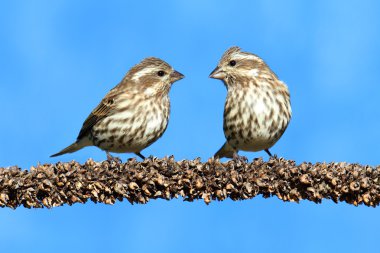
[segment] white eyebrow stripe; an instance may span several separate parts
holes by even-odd
[[[232,59],[238,60],[245,59],[250,59],[255,60],[260,59],[257,56],[249,54],[234,54],[232,57]]]
[[[145,75],[149,73],[154,72],[152,71],[156,68],[148,67],[146,68],[145,68],[135,73],[132,78],[133,81],[139,81],[140,78]]]

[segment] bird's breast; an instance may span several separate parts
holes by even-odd
[[[274,144],[279,139],[286,128],[290,119],[290,103],[288,99],[279,93],[265,87],[253,87],[248,89],[236,90],[228,91],[225,107],[224,116],[224,130],[227,140],[233,147],[244,150],[256,151],[268,148]]]
[[[161,137],[167,127],[169,118],[170,108],[170,104],[168,99],[159,100],[147,99],[148,100],[143,100],[138,103],[133,103],[133,101],[121,103],[119,107],[116,107],[112,115],[108,116],[97,124],[92,132],[93,141],[95,145],[105,150],[108,150],[114,152],[137,152],[148,146],[160,137]]]

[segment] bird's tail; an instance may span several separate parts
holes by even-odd
[[[233,147],[232,147],[226,142],[216,153],[214,156],[215,157],[221,158],[224,157],[229,158],[233,158],[233,156],[236,151]]]
[[[54,157],[62,155],[68,153],[72,153],[77,151],[85,147],[90,145],[91,144],[87,141],[89,140],[79,140],[65,148],[59,152],[50,156],[50,157]]]

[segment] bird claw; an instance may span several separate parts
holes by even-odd
[[[112,162],[118,163],[122,163],[122,160],[118,157],[116,157],[112,156],[108,151],[107,153],[107,161]]]
[[[233,159],[234,161],[238,161],[241,162],[246,163],[248,162],[248,158],[245,156],[240,156],[236,153],[233,154]]]

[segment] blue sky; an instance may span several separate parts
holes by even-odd
[[[91,157],[97,160],[105,159],[105,153],[91,146],[76,153],[52,159],[48,157],[74,141],[84,120],[105,94],[118,83],[131,66],[148,56],[161,57],[187,77],[174,85],[170,93],[172,107],[169,127],[161,139],[145,150],[142,154],[161,157],[173,154],[178,159],[208,158],[224,143],[222,116],[226,90],[222,83],[208,78],[223,52],[233,44],[261,56],[289,87],[292,97],[293,119],[282,139],[271,149],[272,153],[300,162],[343,161],[374,165],[379,164],[380,114],[379,103],[380,85],[380,19],[378,12],[380,5],[377,1],[221,1],[213,0],[167,1],[41,1],[0,1],[0,106],[3,110],[0,125],[0,167],[18,165],[25,169],[38,163],[76,160],[82,162]],[[278,252],[320,252],[324,251],[367,252],[376,250],[380,221],[378,209],[352,206],[325,201],[320,205],[304,201],[299,204],[282,202],[275,197],[268,199],[258,197],[252,200],[213,202],[208,207],[201,201],[189,203],[178,200],[171,201],[157,200],[145,205],[131,205],[124,201],[111,206],[91,204],[59,207],[51,210],[0,209],[0,241],[4,252],[65,252],[69,251],[118,252]],[[244,153],[250,160],[259,156],[267,157],[264,152]],[[132,156],[128,154],[120,156],[124,160]]]

